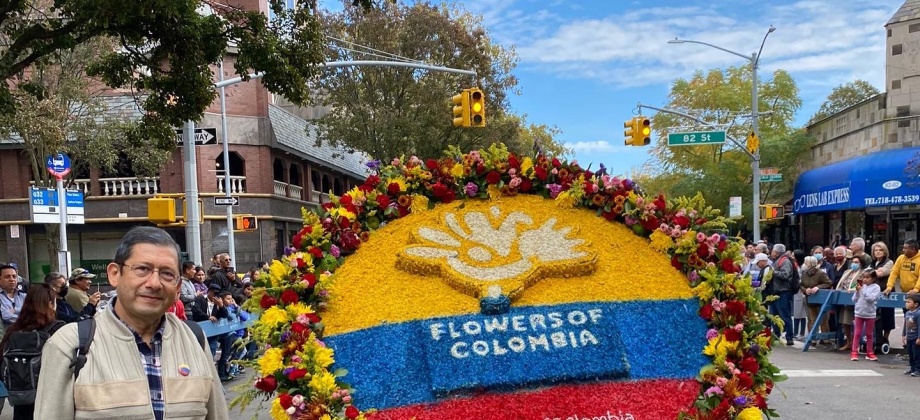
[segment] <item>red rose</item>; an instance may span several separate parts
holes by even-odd
[[[486,168],[485,167],[482,163],[478,163],[476,167],[476,171],[477,175],[480,175],[485,172]]]
[[[674,255],[671,260],[671,264],[674,268],[678,270],[682,270],[683,268],[683,264],[679,259],[677,255]]]
[[[307,313],[305,315],[310,323],[313,324],[319,323],[322,319],[315,313]]]
[[[303,334],[308,332],[308,330],[306,326],[299,322],[295,322],[291,324],[291,332],[298,335],[303,335]]]
[[[426,167],[431,171],[436,171],[438,167],[438,163],[437,160],[433,159],[429,159],[427,160],[426,161]]]
[[[732,328],[727,328],[723,329],[723,335],[728,342],[735,342],[740,341],[741,337],[741,333],[737,331]]]
[[[662,210],[666,208],[667,206],[666,200],[664,195],[663,194],[659,194],[658,196],[653,202],[658,209]]]
[[[523,177],[519,186],[519,190],[526,193],[531,191],[533,186],[532,182],[530,179],[525,177],[524,179]]]
[[[312,273],[304,273],[301,279],[307,282],[307,288],[313,287],[316,285],[317,281],[315,275]]]
[[[299,296],[295,291],[291,289],[287,289],[282,293],[280,297],[281,301],[288,305],[295,303],[299,301]]]
[[[742,301],[736,300],[731,300],[726,302],[726,306],[724,312],[733,317],[740,318],[747,312],[746,304]]]
[[[389,205],[390,201],[390,200],[389,196],[385,195],[378,195],[376,199],[376,200],[378,204],[379,208],[384,209]]]
[[[433,185],[432,186],[432,194],[436,197],[440,198],[447,194],[449,190],[450,189],[439,181]]]
[[[648,231],[654,231],[660,227],[660,223],[657,217],[653,215],[649,215],[647,218],[641,221],[641,224],[644,229]]]
[[[290,408],[292,404],[292,396],[286,393],[283,393],[279,395],[279,402],[281,406],[285,409]]]
[[[742,373],[736,376],[737,379],[738,377],[739,386],[740,384],[743,388],[748,389],[752,388],[754,384],[753,380],[750,375],[746,373]]]
[[[399,214],[399,217],[404,217],[410,213],[409,208],[405,206],[399,206],[398,205],[397,210]]]
[[[736,268],[734,262],[730,259],[726,258],[721,261],[721,269],[727,273],[732,273],[736,272]]]
[[[401,192],[401,188],[399,184],[394,182],[387,185],[387,192],[391,195],[397,195]]]
[[[508,162],[509,167],[518,170],[520,170],[520,163],[517,158],[513,155],[509,155]]]
[[[496,171],[493,170],[486,174],[486,180],[488,184],[494,185],[499,183],[500,181],[500,174]]]
[[[548,174],[547,170],[541,166],[538,166],[534,168],[534,174],[538,180],[542,181],[546,181]]]
[[[302,243],[303,237],[300,233],[296,233],[292,238],[291,242],[291,246],[298,249],[301,247]]]
[[[349,405],[345,410],[345,416],[349,419],[354,419],[358,417],[360,413],[358,409],[352,405]]]
[[[700,243],[697,250],[697,255],[702,259],[708,258],[710,254],[710,248],[707,243],[703,242],[705,243]]]
[[[340,197],[339,201],[342,206],[347,206],[353,203],[353,200],[351,196],[347,194],[341,197]]]
[[[370,175],[366,180],[364,184],[373,188],[377,186],[381,181],[380,177],[376,175]]]
[[[752,375],[756,375],[758,372],[760,367],[758,362],[755,358],[751,357],[745,357],[739,364],[739,365],[743,371],[748,372]]]
[[[765,382],[766,389],[766,393],[769,395],[772,391],[774,384],[772,380],[768,379]]]
[[[754,405],[762,410],[766,410],[767,409],[767,405],[766,401],[761,395],[757,394],[754,397]]]
[[[264,294],[260,300],[260,307],[264,309],[267,309],[272,307],[276,305],[277,304],[277,300],[275,298],[268,294]]]
[[[689,227],[690,221],[686,216],[677,216],[673,218],[673,223],[678,226],[682,229],[686,229]]]
[[[561,164],[559,160],[555,157],[553,157],[551,161],[552,166],[556,168],[562,167],[561,166]]]
[[[338,224],[340,229],[346,229],[350,227],[351,223],[348,218],[344,217],[345,216],[340,216],[338,220]]]
[[[712,319],[712,315],[714,311],[712,305],[707,303],[707,304],[702,307],[701,308],[699,312],[700,316],[704,319],[708,321]]]
[[[307,369],[297,368],[295,369],[294,369],[288,373],[288,379],[292,381],[296,381],[298,379],[305,377],[307,373]]]
[[[316,247],[310,247],[309,252],[314,258],[319,259],[323,258],[323,252],[320,248]]]
[[[306,263],[302,258],[298,258],[295,260],[298,269],[303,269],[304,267],[305,269]]]
[[[269,393],[273,392],[277,387],[277,382],[275,378],[271,376],[267,376],[260,379],[256,381],[255,386],[258,389],[264,392]]]

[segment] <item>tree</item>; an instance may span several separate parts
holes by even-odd
[[[501,141],[516,153],[532,153],[535,140],[546,149],[557,151],[564,150],[552,138],[557,132],[549,127],[527,124],[525,119],[508,112],[507,94],[517,86],[517,79],[510,73],[518,59],[514,51],[492,42],[478,17],[455,7],[418,2],[413,4],[387,4],[365,13],[355,7],[345,7],[342,12],[324,14],[322,18],[324,32],[339,42],[339,47],[329,49],[330,61],[392,58],[382,52],[447,67],[475,70],[479,74],[474,80],[468,76],[414,69],[383,67],[354,67],[330,69],[316,85],[323,95],[317,95],[317,104],[331,107],[329,113],[316,121],[321,137],[333,145],[365,152],[377,160],[412,154],[422,157],[438,157],[450,144],[468,151]],[[450,98],[463,88],[478,85],[485,92],[487,127],[479,129],[462,129],[453,127]],[[360,46],[369,46],[376,51],[359,50]]]
[[[287,10],[284,0],[268,0],[274,16],[272,20],[257,10],[245,10],[209,0],[177,0],[165,2],[96,0],[58,0],[52,3],[38,0],[6,0],[0,6],[0,74],[8,82],[0,85],[0,112],[10,115],[20,111],[24,99],[15,96],[10,83],[39,100],[44,97],[41,84],[31,82],[31,70],[39,61],[99,38],[108,38],[116,42],[99,61],[86,69],[89,75],[96,76],[109,87],[143,92],[142,106],[147,112],[138,126],[132,132],[138,141],[148,141],[161,148],[174,142],[173,128],[188,120],[198,120],[216,97],[210,65],[222,59],[231,44],[238,53],[234,71],[245,77],[253,71],[267,73],[261,81],[270,91],[281,94],[297,104],[305,103],[308,92],[307,82],[318,74],[318,63],[324,62],[324,42],[315,13],[315,0],[302,2],[301,7]],[[372,0],[353,0],[357,4],[368,7]]]
[[[707,129],[712,128],[673,114],[659,113],[652,118],[657,139],[652,153],[657,159],[656,165],[646,165],[645,175],[638,180],[646,192],[665,192],[671,195],[692,196],[701,191],[707,202],[726,207],[731,196],[750,197],[752,189],[751,158],[744,149],[730,142],[719,145],[669,147],[666,140],[668,132]],[[790,192],[802,159],[806,158],[811,142],[804,134],[791,126],[795,113],[801,105],[796,84],[787,72],[778,69],[770,80],[761,80],[758,93],[759,112],[772,112],[760,118],[759,130],[761,142],[761,167],[776,166],[785,176],[782,183],[762,184],[761,200],[773,197],[777,199]],[[728,135],[744,144],[751,127],[739,121],[742,115],[749,115],[751,104],[751,73],[749,67],[732,67],[726,70],[714,69],[705,74],[699,70],[689,80],[678,79],[673,82],[666,108],[682,111],[724,129]],[[750,211],[757,208],[747,206],[745,220],[750,220]]]
[[[879,90],[865,80],[860,79],[835,87],[816,113],[809,120],[809,125],[830,116],[879,94]]]

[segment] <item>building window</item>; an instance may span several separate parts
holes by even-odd
[[[889,39],[892,35],[892,31],[893,30],[889,29],[887,31],[887,37],[889,37]]]
[[[844,116],[836,119],[836,132],[838,135],[844,132],[845,132],[847,125],[847,120],[846,116]]]
[[[859,119],[861,116],[861,108],[857,108],[856,111],[856,119]]]
[[[891,83],[891,89],[900,89],[901,87],[901,80],[893,80]]]
[[[896,109],[896,117],[905,117],[910,115],[910,106],[898,106]]]
[[[917,23],[909,25],[909,33],[917,32],[920,31],[920,23]]]
[[[909,128],[911,124],[911,121],[909,120],[901,120],[899,121],[898,122],[898,128]]]
[[[886,103],[887,95],[884,95],[880,97],[878,101],[878,109],[880,110],[885,109],[887,105]]]
[[[902,44],[896,44],[892,46],[892,55],[898,55],[902,54],[902,50],[903,50]]]

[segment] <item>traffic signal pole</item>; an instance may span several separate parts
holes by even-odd
[[[185,125],[183,136],[184,164],[184,184],[187,210],[186,233],[187,250],[190,259],[198,264],[202,264],[201,240],[198,195],[198,186],[197,179],[198,175],[194,136],[195,121],[188,120]],[[473,76],[478,75],[475,71],[436,66],[419,63],[363,60],[357,61],[342,61],[321,63],[317,67],[330,68],[361,66],[394,67],[411,68]],[[264,77],[264,72],[223,80],[222,59],[220,65],[222,80],[214,84],[214,88],[220,90],[221,96],[222,129],[223,133],[225,174],[225,191],[229,196],[229,176],[228,151],[225,102],[223,92],[223,88],[247,81]],[[229,238],[233,238],[233,226],[232,209],[228,205],[228,222]],[[231,248],[231,258],[235,258],[235,248]]]
[[[227,119],[225,99],[225,86],[220,86],[219,90],[221,117],[221,124],[223,155],[224,175],[224,183],[225,197],[229,198],[232,197],[231,192],[230,164],[227,125]],[[233,205],[226,205],[226,217],[228,241],[228,254],[231,262],[236,265],[234,225],[233,210]],[[224,80],[223,58],[219,63],[220,81]],[[242,268],[235,265],[237,273]]]

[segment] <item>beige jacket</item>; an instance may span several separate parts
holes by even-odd
[[[94,340],[89,350],[86,363],[75,384],[70,366],[78,341],[77,326],[74,322],[61,328],[44,346],[35,409],[35,419],[73,419],[77,420],[130,419],[154,419],[147,378],[132,332],[109,309],[97,313]],[[222,387],[209,351],[200,345],[191,330],[173,315],[167,314],[160,362],[165,406],[165,420],[224,420],[229,418]],[[178,368],[183,365],[189,366],[190,374],[182,377]]]

